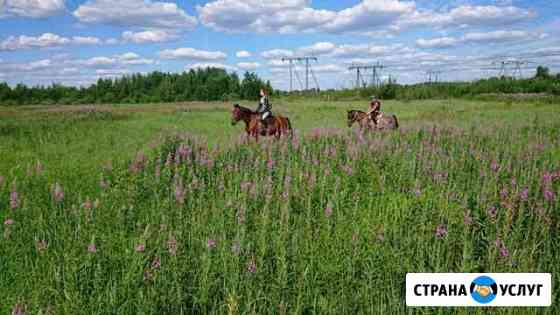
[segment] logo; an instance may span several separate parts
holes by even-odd
[[[491,278],[487,276],[480,276],[473,280],[470,286],[470,292],[473,299],[478,302],[482,304],[486,304],[491,302],[495,299],[498,292],[498,286],[495,281]]]
[[[550,273],[492,273],[488,274],[466,273],[408,273],[406,277],[406,306],[462,306],[485,307],[518,306],[550,306],[552,302],[552,277]]]

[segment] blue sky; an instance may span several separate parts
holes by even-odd
[[[555,71],[560,71],[560,5],[559,1],[531,0],[423,0],[409,1],[387,0],[225,0],[168,2],[151,0],[2,0],[0,5],[0,79],[12,85],[21,82],[32,85],[56,82],[71,85],[88,85],[102,77],[113,77],[131,73],[155,71],[178,72],[198,67],[215,66],[240,73],[254,71],[278,88],[288,89],[288,64],[281,62],[281,57],[310,55],[319,58],[312,68],[321,88],[344,88],[355,84],[355,74],[347,69],[349,65],[381,63],[386,66],[381,72],[381,78],[393,77],[402,83],[425,81],[427,70],[441,71],[440,78],[447,80],[468,80],[498,74],[495,63],[503,60],[529,62],[523,65],[523,75],[531,75],[536,64],[547,64]],[[303,82],[303,68],[297,65],[295,69]],[[295,79],[295,89],[301,85]],[[513,72],[509,65],[506,71]]]

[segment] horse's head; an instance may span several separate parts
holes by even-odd
[[[347,121],[348,127],[352,127],[352,126],[357,119],[356,120],[356,116],[357,112],[353,110],[349,110],[348,112],[347,110]]]
[[[241,120],[242,120],[242,112],[240,107],[239,104],[234,104],[233,106],[231,122],[231,125],[234,125]]]

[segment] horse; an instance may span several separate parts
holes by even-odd
[[[274,136],[278,138],[283,135],[290,133],[291,134],[292,129],[290,120],[288,118],[278,115],[274,116],[270,118],[266,129],[262,127],[260,114],[248,108],[241,106],[238,103],[233,105],[231,124],[236,125],[239,121],[243,121],[245,124],[245,130],[248,136],[253,136],[258,141],[258,136]]]
[[[377,124],[374,124],[371,118],[365,112],[358,110],[351,110],[347,112],[348,127],[352,127],[355,122],[358,122],[361,130],[367,129],[368,130],[393,130],[398,129],[399,125],[396,115],[392,114],[379,114]]]

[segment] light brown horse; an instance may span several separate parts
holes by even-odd
[[[232,114],[231,124],[234,125],[241,121],[245,122],[245,130],[248,136],[253,136],[258,140],[258,136],[274,136],[278,138],[283,135],[291,134],[292,129],[290,121],[288,118],[278,115],[274,116],[270,118],[266,128],[263,128],[259,114],[248,108],[243,107],[238,104],[234,104]]]
[[[393,130],[398,129],[399,125],[396,115],[392,114],[379,114],[377,124],[374,123],[369,115],[362,111],[356,110],[351,110],[347,112],[348,127],[352,127],[355,122],[358,122],[361,130]]]

